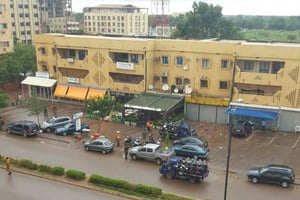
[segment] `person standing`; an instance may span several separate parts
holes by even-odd
[[[264,130],[266,129],[266,121],[263,119],[261,123],[261,129]]]
[[[46,106],[44,109],[44,118],[47,118],[48,116],[48,110]]]
[[[130,148],[130,143],[125,141],[124,146],[124,152],[125,160],[127,160],[128,156],[129,146]]]
[[[12,171],[11,173],[10,166],[10,161],[9,157],[6,157],[5,162],[6,166],[6,170],[8,173],[8,175],[11,175]]]
[[[117,131],[116,136],[115,134],[115,138],[117,146],[118,147],[120,147],[120,143],[121,137],[120,131]]]

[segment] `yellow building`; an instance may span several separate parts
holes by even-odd
[[[84,13],[84,32],[88,34],[96,35],[101,34],[126,35],[144,36],[148,35],[148,14],[141,11],[144,9],[129,5],[120,5],[116,4],[108,5],[103,4],[96,7],[85,7],[83,11]]]
[[[0,54],[3,54],[14,51],[13,50],[13,40],[11,28],[11,17],[10,6],[9,1],[6,1],[0,0],[0,36],[1,34],[0,41]]]
[[[66,91],[61,95],[53,95],[57,97],[84,100],[88,95],[88,89],[92,87],[98,89],[110,90],[111,94],[116,96],[140,94],[147,92],[185,96],[187,116],[193,119],[217,122],[225,122],[227,118],[224,112],[230,102],[242,103],[244,107],[251,104],[253,107],[266,106],[262,109],[270,110],[267,106],[279,108],[289,107],[294,109],[299,107],[300,97],[299,73],[300,67],[300,44],[270,43],[252,43],[243,41],[211,40],[178,40],[113,37],[81,36],[54,34],[45,34],[35,36],[38,68],[39,73],[48,74],[50,78],[57,80],[58,85],[85,88],[83,92],[77,91],[78,97],[67,95]],[[220,113],[216,117],[213,113]]]

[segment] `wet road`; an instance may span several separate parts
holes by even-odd
[[[96,173],[104,176],[126,180],[133,183],[140,183],[162,188],[165,191],[199,199],[203,199],[207,198],[215,200],[223,199],[224,189],[224,173],[218,171],[212,170],[208,178],[202,184],[191,184],[182,180],[169,180],[160,176],[157,165],[151,162],[141,161],[123,160],[121,149],[117,149],[114,153],[105,155],[98,153],[85,151],[77,145],[43,140],[36,138],[25,138],[18,136],[8,136],[2,133],[0,136],[0,151],[2,155],[9,156],[20,159],[28,159],[40,164],[47,164],[51,166],[62,166],[66,169],[74,169],[83,171],[90,175]],[[250,183],[243,177],[231,173],[229,180],[228,195],[228,199],[233,200],[242,200],[265,199],[280,200],[288,198],[290,200],[298,200],[300,195],[300,190],[296,187],[292,187],[287,189],[283,189],[277,186],[265,185],[261,184],[255,185]]]
[[[0,199],[3,200],[58,200],[62,199],[67,200],[81,200],[85,199],[92,200],[119,200],[126,199],[114,196],[108,194],[73,186],[36,177],[13,172],[14,173],[10,176],[7,175],[6,171],[0,169]]]

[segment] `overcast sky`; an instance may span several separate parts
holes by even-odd
[[[221,13],[224,15],[269,15],[300,16],[300,0],[202,0],[200,1],[215,5],[219,5],[223,8]],[[148,14],[155,13],[155,6],[151,6],[151,2],[162,2],[162,0],[72,0],[72,7],[73,11],[78,12],[82,12],[83,7],[89,7],[96,6],[102,4],[130,4],[134,6],[139,7],[148,8]],[[165,0],[165,2],[169,2],[170,13],[177,12],[186,12],[192,10],[192,5],[195,0]],[[164,13],[168,13],[165,10]]]

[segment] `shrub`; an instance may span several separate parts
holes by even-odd
[[[179,196],[173,194],[167,193],[162,193],[162,196],[161,194],[160,199],[165,200],[192,200],[194,199],[190,198]]]
[[[65,169],[62,167],[61,167],[55,166],[57,167],[53,167],[50,172],[51,174],[59,176],[63,176],[65,172]]]
[[[38,168],[38,164],[31,162],[33,161],[27,160],[20,160],[20,167],[26,168],[32,170],[37,170]]]
[[[129,190],[133,190],[135,187],[135,186],[126,181],[122,180],[114,179],[109,178],[94,174],[90,176],[89,181],[91,183],[95,184],[99,184],[109,186],[118,187],[116,188],[121,188]]]
[[[41,164],[40,166],[39,164],[39,171],[41,172],[45,172],[50,173],[52,168],[50,166]]]
[[[85,175],[86,176],[84,172],[73,170],[69,169],[71,170],[67,170],[66,172],[66,176],[73,179],[78,180],[80,180],[85,179]]]
[[[160,188],[148,186],[140,184],[139,183],[136,187],[135,191],[144,195],[150,195],[152,197],[157,197],[161,195],[162,191]]]

